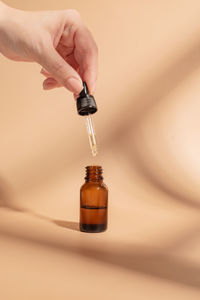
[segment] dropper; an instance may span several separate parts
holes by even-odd
[[[93,96],[89,94],[88,90],[87,85],[84,81],[83,83],[83,89],[79,95],[79,96],[76,103],[77,105],[77,110],[79,115],[85,116],[85,120],[90,146],[92,153],[93,157],[97,155],[97,147],[95,133],[94,126],[91,115],[95,113],[97,110],[97,108],[95,100]]]

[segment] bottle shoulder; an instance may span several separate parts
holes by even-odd
[[[108,191],[108,188],[106,184],[104,183],[102,183],[102,187],[106,190]]]
[[[88,188],[102,189],[108,191],[108,188],[104,182],[98,183],[100,182],[86,182],[81,186],[81,190],[84,190]]]

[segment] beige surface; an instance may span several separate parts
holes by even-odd
[[[100,111],[94,116],[100,155],[94,160],[90,155],[83,119],[77,115],[72,97],[64,88],[46,92],[42,91],[42,77],[39,73],[39,66],[33,64],[15,63],[0,57],[1,104],[0,115],[1,138],[0,143],[0,205],[0,276],[2,300],[105,299],[130,299],[195,300],[200,298],[200,224],[199,220],[200,196],[200,68],[200,51],[199,47],[200,31],[200,1],[157,1],[132,0],[116,1],[63,1],[32,1],[18,0],[15,7],[27,9],[52,9],[75,8],[79,10],[85,22],[91,29],[99,46],[100,57],[99,61],[100,69],[96,97]],[[103,165],[105,181],[109,188],[109,230],[102,234],[84,234],[76,230],[79,213],[79,189],[83,181],[85,165],[96,163]],[[6,3],[13,4],[13,0]]]

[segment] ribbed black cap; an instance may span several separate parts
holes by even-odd
[[[78,114],[84,116],[84,115],[93,114],[97,111],[97,108],[95,100],[93,96],[91,95],[89,95],[87,85],[84,81],[83,83],[83,89],[79,95],[76,102]]]

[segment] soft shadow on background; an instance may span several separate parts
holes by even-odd
[[[148,152],[147,145],[140,132],[140,125],[145,122],[145,118],[157,104],[164,101],[168,101],[167,96],[177,88],[180,84],[194,73],[200,68],[200,43],[199,41],[189,46],[189,49],[185,50],[182,55],[172,62],[173,63],[160,71],[158,71],[155,77],[143,84],[130,96],[130,91],[127,97],[131,97],[132,101],[129,101],[129,106],[124,108],[124,111],[121,111],[117,118],[118,121],[112,129],[112,133],[107,140],[104,141],[104,146],[109,148],[111,145],[115,149],[116,153],[122,153],[129,162],[129,165],[135,168],[140,176],[146,181],[165,194],[171,196],[171,199],[177,202],[181,205],[183,204],[195,209],[200,209],[200,204],[199,197],[193,198],[192,193],[190,196],[182,194],[179,187],[175,188],[171,188],[167,181],[171,178],[166,177],[164,182],[159,176],[159,172],[163,170],[156,170],[152,158]],[[170,152],[163,155],[163,160],[168,160],[171,165],[175,164],[174,158],[170,156]],[[150,149],[156,153],[159,142],[153,146],[153,140]],[[143,148],[147,148],[144,155],[143,152]],[[156,124],[155,122],[155,133],[156,131]],[[127,116],[124,118],[120,117],[122,116]],[[197,156],[197,161],[200,159]],[[179,149],[176,150],[178,154]],[[200,193],[200,187],[198,191]],[[151,138],[149,134],[149,139]]]
[[[25,207],[24,202],[20,205],[20,193],[28,197],[36,187],[42,190],[44,185],[50,200],[43,203],[50,206],[50,211],[56,210],[58,216],[62,209],[62,203],[57,205],[57,194],[61,199],[65,198],[65,192],[59,194],[61,185],[55,186],[54,203],[51,202],[51,193],[58,176],[64,174],[63,191],[68,188],[67,178],[71,176],[76,160],[82,165],[88,157],[88,151],[83,121],[78,122],[70,112],[76,113],[74,103],[64,104],[72,99],[65,93],[57,90],[44,95],[38,87],[42,82],[33,66],[24,65],[20,74],[20,67],[3,60],[4,73],[1,79],[7,81],[3,92],[7,94],[2,111],[2,128],[5,128],[2,137],[2,169],[0,181],[0,211],[6,212],[4,218],[8,217],[11,212],[32,217],[38,225],[35,232],[25,230],[26,224],[19,228],[12,223],[8,226],[0,225],[0,233],[3,239],[11,239],[14,247],[19,242],[25,245],[30,244],[35,252],[34,246],[39,247],[68,256],[74,254],[93,263],[99,262],[113,269],[111,279],[115,284],[115,268],[122,268],[133,274],[137,273],[156,279],[156,288],[160,280],[167,281],[178,286],[200,289],[200,265],[193,260],[178,255],[176,251],[198,238],[200,231],[200,224],[197,219],[191,217],[190,227],[186,229],[178,225],[180,230],[170,242],[162,236],[159,246],[147,246],[149,220],[140,219],[135,225],[139,226],[142,222],[146,223],[146,241],[142,244],[134,242],[134,236],[129,235],[126,242],[120,242],[119,234],[117,241],[100,239],[98,235],[93,236],[78,232],[78,222],[59,220],[40,214]],[[106,3],[100,7],[92,1],[81,2],[77,1],[77,7],[81,7],[84,15],[98,37],[102,55],[99,98],[101,117],[96,125],[101,132],[101,148],[104,153],[103,160],[107,157],[106,151],[115,153],[120,167],[120,154],[124,157],[129,167],[131,180],[137,176],[170,198],[178,215],[180,206],[198,213],[200,204],[190,193],[185,194],[177,187],[173,188],[168,184],[168,179],[158,178],[163,170],[155,167],[148,153],[148,147],[140,133],[140,126],[159,103],[164,102],[166,97],[197,71],[200,65],[200,49],[199,34],[195,42],[189,43],[191,33],[199,21],[199,17],[192,22],[192,15],[196,16],[194,11],[186,10],[182,3],[178,9],[174,3],[154,1],[150,4],[141,1],[127,2],[132,8],[123,15],[124,1]],[[111,187],[111,198],[117,202],[115,209],[119,211],[123,207],[120,222],[126,222],[129,206],[125,210],[121,199],[117,199],[117,192],[113,196]],[[82,280],[90,292],[91,285],[87,280],[86,272],[77,266],[80,274],[72,275],[72,281]],[[170,225],[170,206],[166,214],[161,210],[160,224]],[[56,228],[56,234],[47,233],[47,227],[40,227],[40,219]],[[73,174],[74,178],[70,183],[69,194],[74,192],[79,174]],[[142,209],[152,212],[156,206],[145,206],[144,201],[135,211]],[[35,192],[33,199],[43,202],[43,194]],[[21,7],[32,8],[32,3],[21,1]],[[173,164],[173,160],[169,153],[162,158]],[[18,189],[17,202],[12,187],[13,182]],[[31,78],[26,85],[20,86],[22,81],[27,79],[27,71]],[[42,255],[37,264],[37,274],[41,271]],[[47,275],[47,291],[50,282],[46,269],[40,277]],[[117,182],[111,181],[113,185],[120,185],[121,180],[127,181],[125,176]],[[157,202],[162,208],[163,199],[158,197]],[[151,145],[151,151],[156,151],[156,145]],[[67,239],[68,229],[73,239]],[[138,185],[138,189],[145,189],[145,185]],[[134,220],[126,226],[135,226]],[[186,32],[190,21],[193,26]],[[180,36],[184,37],[185,47],[181,41]],[[158,55],[164,50],[166,57]],[[125,199],[130,191],[124,191]],[[134,20],[133,28],[130,25],[130,20]],[[66,283],[66,278],[62,278],[61,283]],[[156,122],[152,122],[156,132]],[[142,293],[139,284],[138,294]],[[49,4],[43,2],[42,8]],[[62,1],[62,5],[66,7],[66,2]],[[162,225],[158,229],[162,234]],[[12,71],[15,76],[10,79]],[[102,15],[106,17],[102,23]],[[142,151],[146,146],[146,154]],[[36,284],[32,282],[33,290]],[[51,5],[58,5],[52,1]],[[112,166],[116,161],[111,161]],[[18,282],[15,277],[16,287]],[[193,7],[189,3],[188,8]],[[91,5],[93,9],[87,9]]]
[[[102,262],[102,263],[124,268],[134,272],[142,273],[146,275],[155,277],[177,283],[200,289],[200,266],[186,259],[181,259],[172,255],[171,252],[180,246],[199,235],[200,231],[200,224],[193,224],[193,228],[179,235],[176,240],[172,243],[159,248],[154,248],[129,244],[112,242],[107,241],[105,245],[100,241],[97,240],[83,241],[77,246],[69,241],[61,241],[59,242],[47,237],[41,238],[40,236],[32,237],[31,234],[15,232],[0,228],[0,233],[2,237],[4,236],[21,241],[23,241],[45,247],[55,249],[56,251],[69,252],[95,260]],[[23,213],[42,220],[53,223],[57,226],[72,230],[78,231],[78,224],[79,223],[61,220],[55,220],[28,210],[16,204],[12,197],[12,190],[6,182],[1,177],[0,184],[0,203],[1,209],[7,209],[19,213]]]
[[[14,194],[12,188],[8,185],[6,181],[1,178],[0,179],[0,209],[2,208],[21,213],[25,213],[33,217],[53,223],[58,226],[68,229],[79,231],[79,223],[77,222],[70,221],[64,220],[60,220],[52,219],[48,217],[32,211],[24,207],[18,203],[15,203],[14,198]]]
[[[149,248],[144,246],[132,245],[127,245],[112,243],[107,243],[105,248],[99,243],[97,248],[96,243],[82,244],[78,246],[70,245],[70,241],[60,244],[51,240],[39,239],[26,235],[16,235],[15,233],[0,229],[0,234],[15,239],[23,240],[29,243],[41,244],[45,247],[50,247],[60,251],[70,252],[109,264],[128,269],[134,272],[139,272],[147,275],[198,288],[200,288],[200,267],[189,261],[175,257],[169,252],[173,250],[173,245],[169,246],[164,249]],[[153,172],[149,173],[149,168],[142,159],[139,147],[125,147],[130,141],[129,133],[137,130],[137,125],[141,118],[145,118],[145,114],[175,88],[186,78],[200,66],[200,49],[199,44],[195,44],[182,58],[160,73],[149,83],[143,85],[134,96],[133,106],[125,109],[124,113],[127,117],[117,124],[117,125],[108,141],[104,141],[104,147],[109,147],[110,144],[115,145],[118,151],[122,151],[130,162],[144,178],[158,189],[171,196],[174,201],[178,201],[181,204],[191,206],[199,209],[200,204],[186,197],[179,196],[179,191],[174,191],[167,188],[160,182],[157,182],[153,176]],[[64,220],[54,220],[31,211],[15,203],[14,196],[11,189],[5,180],[1,177],[0,184],[0,206],[9,210],[27,214],[34,217],[45,220],[63,228],[78,231],[78,223]],[[195,229],[187,233],[187,237],[183,233],[183,238],[177,236],[177,241],[183,240],[187,240],[199,234],[199,224],[194,224]],[[114,252],[113,249],[119,249]]]
[[[88,258],[92,260],[96,260],[105,264],[112,265],[118,267],[124,268],[133,272],[138,272],[149,276],[158,278],[172,282],[200,289],[200,266],[186,259],[175,257],[163,249],[162,250],[143,246],[112,242],[104,244],[97,241],[84,243],[78,246],[70,243],[70,241],[65,242],[61,241],[59,243],[49,239],[43,238],[34,238],[25,234],[17,234],[4,230],[0,230],[1,237],[4,236],[24,242],[53,249],[66,253],[71,252],[74,254]],[[200,227],[195,233],[195,235],[200,233]]]

